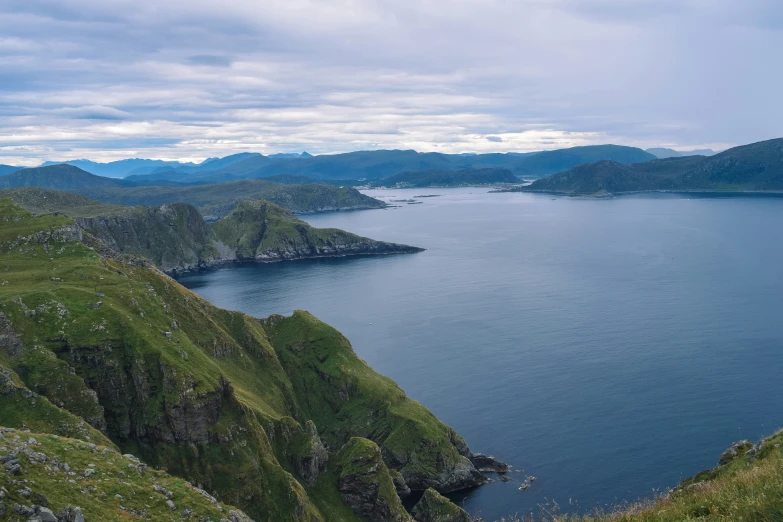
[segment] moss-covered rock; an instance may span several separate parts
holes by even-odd
[[[429,488],[424,493],[422,497],[412,510],[413,519],[417,522],[472,522],[471,518],[466,511],[456,505],[433,489]]]
[[[397,493],[391,476],[381,456],[380,450],[376,444],[364,438],[354,437],[347,442],[337,455],[337,469],[339,489],[347,505],[361,518],[373,522],[408,522],[410,517],[403,507]]]
[[[471,453],[465,441],[453,430],[439,421],[433,414],[419,403],[407,397],[397,384],[373,371],[367,364],[356,356],[347,339],[334,329],[304,311],[296,311],[291,317],[274,316],[267,321],[270,339],[284,369],[290,377],[294,392],[305,417],[315,422],[324,441],[331,447],[339,447],[352,437],[359,436],[372,440],[380,447],[387,466],[400,472],[410,489],[423,490],[431,486],[444,492],[483,484],[485,480],[469,460]]]
[[[132,455],[121,455],[113,445],[106,446],[49,434],[0,428],[0,460],[4,469],[0,476],[0,486],[4,490],[1,500],[9,517],[1,520],[16,520],[12,515],[38,516],[38,520],[51,520],[53,516],[71,515],[71,520],[77,520],[77,512],[87,521],[125,521],[135,519],[162,520],[218,521],[229,519],[233,522],[249,522],[250,518],[237,508],[220,502],[207,492],[182,479],[148,467]]]

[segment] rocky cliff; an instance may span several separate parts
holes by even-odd
[[[351,460],[344,446],[360,436],[373,451],[372,465],[389,470],[384,475],[363,475],[379,492],[371,513],[398,513],[398,491],[431,487],[444,491],[481,484],[485,480],[470,461],[471,452],[462,438],[389,380],[377,374],[356,356],[345,337],[304,311],[262,320],[216,308],[150,265],[127,264],[88,244],[90,238],[68,217],[48,214],[36,217],[7,200],[0,200],[0,381],[0,421],[8,427],[77,438],[135,455],[145,464],[191,482],[223,502],[237,506],[255,519],[280,521],[367,520],[366,505],[358,509],[348,497],[358,475],[344,465]],[[85,506],[68,488],[57,499],[57,503]]]
[[[409,253],[420,252],[420,248],[374,240],[336,229],[316,229],[277,205],[264,201],[240,201],[228,215],[212,223],[207,223],[195,207],[184,203],[165,204],[158,207],[128,207],[105,204],[74,194],[37,188],[22,188],[0,192],[0,197],[11,197],[17,204],[36,214],[50,212],[61,213],[73,218],[85,230],[115,252],[149,259],[159,268],[168,273],[178,273],[204,268],[217,267],[239,262],[271,262],[310,258]]]

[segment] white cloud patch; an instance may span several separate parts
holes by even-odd
[[[235,0],[221,3],[193,0],[185,4],[152,0],[36,0],[0,2],[0,163],[32,164],[48,159],[148,157],[195,159],[249,150],[267,153],[286,151],[335,152],[367,148],[409,148],[442,152],[524,151],[609,142],[640,146],[721,147],[783,135],[783,105],[778,102],[783,70],[773,66],[783,42],[783,6],[776,0],[525,0],[510,2],[475,0],[379,0],[371,2],[344,0]]]

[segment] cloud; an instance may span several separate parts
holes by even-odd
[[[83,157],[106,159],[139,156],[195,160],[247,150],[269,153],[284,151],[338,152],[363,148],[411,148],[449,152],[528,150],[608,142],[647,147],[716,148],[783,135],[783,105],[777,102],[783,71],[772,66],[783,43],[783,6],[776,0],[525,0],[515,2],[383,0],[356,2],[349,0],[236,0],[218,5],[208,0],[191,0],[187,5],[151,0],[36,0],[0,2],[0,161],[16,163]]]
[[[71,107],[66,107],[54,109],[52,113],[76,119],[114,120],[121,120],[130,118],[131,114],[127,112],[111,107],[100,105],[89,105],[91,106]]]
[[[189,56],[185,62],[193,65],[199,65],[217,67],[230,67],[232,63],[231,59],[225,56],[213,55],[206,54],[204,55]]]

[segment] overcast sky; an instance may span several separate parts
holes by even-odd
[[[242,151],[327,153],[364,149],[397,148],[449,152],[527,151],[599,143],[686,148],[720,148],[783,136],[783,0],[221,0],[0,0],[0,163],[32,165],[47,160],[86,158],[103,161],[133,157],[195,160]]]

